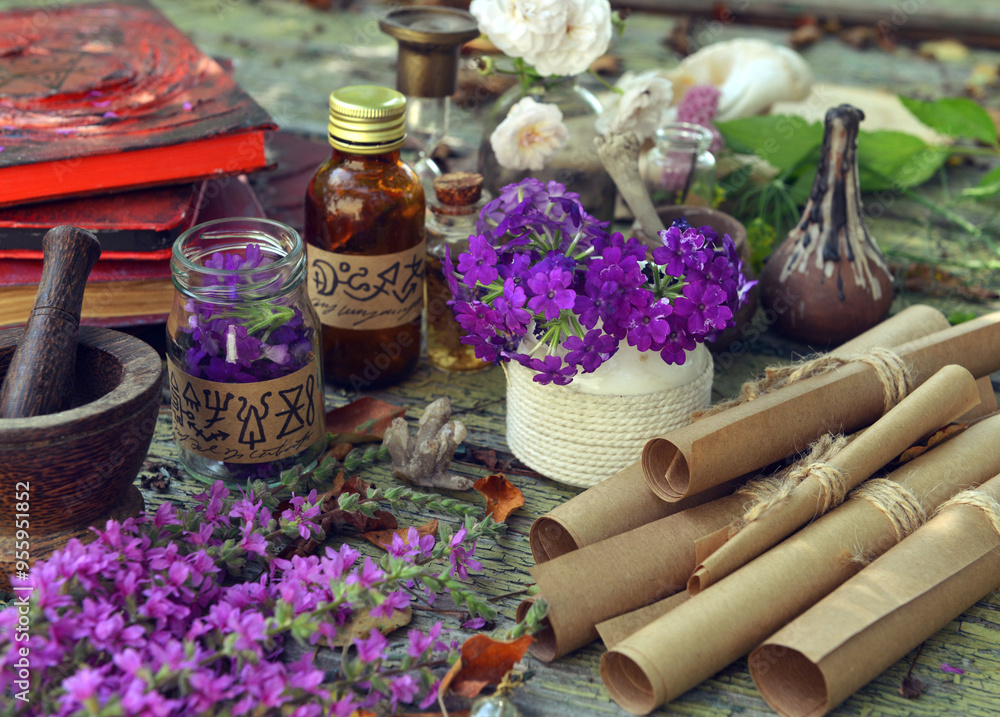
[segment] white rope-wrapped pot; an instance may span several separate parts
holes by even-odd
[[[700,344],[687,358],[693,365],[675,367],[682,373],[683,382],[654,391],[629,395],[594,393],[594,380],[585,382],[576,379],[567,386],[543,385],[532,380],[535,373],[514,362],[507,365],[508,380],[506,406],[507,443],[514,455],[532,469],[553,480],[576,486],[589,487],[611,476],[640,459],[643,447],[649,439],[691,422],[691,412],[705,408],[710,404],[713,375],[713,364],[707,348]],[[592,375],[608,368],[607,363]]]

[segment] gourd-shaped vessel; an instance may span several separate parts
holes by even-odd
[[[893,281],[885,260],[863,221],[858,173],[857,142],[859,123],[864,117],[862,110],[843,104],[828,110],[817,174],[801,219],[767,261],[761,276],[761,300],[764,307],[775,314],[775,329],[792,339],[817,346],[838,344],[872,327],[887,315],[893,299]]]

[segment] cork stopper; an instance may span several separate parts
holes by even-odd
[[[434,207],[434,211],[445,214],[457,214],[468,213],[474,210],[474,206],[480,199],[482,192],[483,176],[477,173],[459,172],[451,172],[438,177],[433,181],[433,186],[439,205]]]

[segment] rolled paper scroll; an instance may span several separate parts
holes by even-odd
[[[1000,475],[974,490],[961,493],[943,505],[937,515],[907,539],[891,549],[753,651],[748,661],[751,675],[767,703],[785,717],[820,717],[1000,585]]]
[[[877,556],[915,530],[923,516],[959,492],[982,484],[1000,472],[1000,416],[984,419],[892,472],[888,478],[867,481],[848,501],[709,588],[691,598],[621,642],[601,658],[601,677],[613,700],[633,714],[645,714],[680,695],[744,655],[855,574],[859,568],[852,555]]]
[[[977,379],[977,386],[979,390],[980,403],[958,419],[961,422],[969,422],[986,416],[998,410],[998,405],[996,393],[993,388],[991,380],[989,376],[984,376]]]
[[[593,486],[534,521],[529,531],[529,544],[536,563],[540,564],[574,550],[629,531],[655,521],[732,493],[743,482],[739,479],[728,482],[703,493],[675,503],[667,503],[654,495],[645,480],[641,464],[636,462],[613,476]]]
[[[606,648],[610,649],[623,640],[684,602],[690,597],[687,591],[681,591],[671,596],[629,612],[601,622],[597,624],[596,628],[599,635]]]
[[[729,487],[680,505],[673,505],[660,499],[647,486],[640,461],[583,492],[535,520],[531,528],[529,540],[535,563],[540,563],[571,551],[667,516],[685,508],[717,498],[739,487],[738,479]],[[950,324],[940,311],[925,305],[914,305],[903,310],[836,349],[834,354],[849,357],[874,347],[893,347],[947,328]]]
[[[966,369],[952,364],[943,368],[831,458],[804,467],[799,475],[802,479],[784,498],[765,508],[759,516],[740,528],[739,522],[727,527],[728,539],[707,557],[699,557],[701,561],[688,582],[688,591],[695,595],[778,543],[796,530],[843,501],[844,496],[912,445],[967,412],[980,401],[977,382]]]
[[[548,602],[547,626],[535,639],[530,649],[533,655],[544,661],[552,661],[599,638],[595,624],[683,590],[695,563],[694,541],[726,525],[743,512],[748,496],[738,492],[640,526],[635,529],[584,547],[538,565],[531,570],[541,597]]]
[[[976,379],[1000,369],[1000,312],[995,312],[896,347],[893,354],[877,350],[830,371],[796,382],[720,413],[715,414],[647,442],[642,459],[644,473],[652,491],[666,501],[679,500],[772,463],[795,452],[826,432],[850,433],[872,424],[906,394],[902,388],[903,370],[908,368],[910,388],[918,386],[950,362],[965,367]]]

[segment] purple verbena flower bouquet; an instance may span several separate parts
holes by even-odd
[[[474,346],[479,359],[495,363],[514,361],[535,372],[534,382],[567,385],[579,372],[591,373],[616,353],[622,341],[641,351],[656,351],[666,363],[683,364],[687,352],[734,324],[733,316],[754,284],[745,278],[735,244],[729,235],[720,236],[709,226],[693,228],[683,218],[659,234],[661,245],[649,252],[641,241],[606,231],[608,226],[588,214],[576,195],[558,183],[529,178],[503,188],[498,197],[482,208],[476,234],[469,237],[469,250],[458,255],[457,266],[447,257],[455,317],[468,335],[461,340]]]

